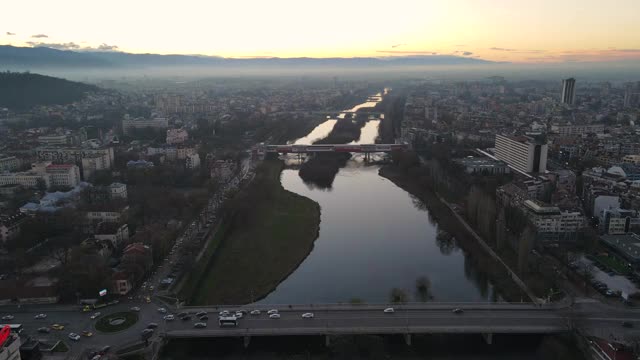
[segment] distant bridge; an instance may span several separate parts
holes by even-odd
[[[367,153],[401,151],[409,150],[409,145],[405,143],[403,144],[333,144],[311,145],[260,145],[256,148],[259,152],[274,153],[279,153],[283,154],[288,153],[308,153],[331,152]]]

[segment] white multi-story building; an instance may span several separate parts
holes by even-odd
[[[105,167],[110,169],[115,159],[113,147],[105,147],[103,148],[38,148],[36,151],[37,156],[40,161],[50,161],[61,164],[65,163],[68,164],[73,163],[78,165],[82,165],[82,159],[96,154],[107,155],[104,159]]]
[[[604,124],[585,124],[581,125],[551,125],[551,131],[558,134],[563,136],[578,135],[588,134],[591,133],[600,134],[604,133],[605,128]]]
[[[122,126],[123,132],[126,135],[130,134],[132,129],[146,129],[163,130],[168,128],[168,118],[159,118],[161,117],[151,119],[139,118],[133,119],[126,115],[122,122]]]
[[[20,166],[20,162],[18,158],[14,156],[0,156],[0,172],[8,172],[18,170]]]
[[[187,131],[185,129],[179,128],[181,129],[171,129],[167,130],[166,139],[166,143],[169,144],[178,144],[183,143],[188,140],[189,136]]]
[[[111,199],[122,199],[126,200],[128,197],[127,189],[127,185],[122,183],[111,183],[113,184],[109,185],[110,195]]]
[[[0,186],[11,185],[19,185],[28,188],[37,188],[41,182],[47,189],[51,186],[50,177],[48,174],[43,174],[32,172],[19,172],[17,173],[6,173],[0,174]]]
[[[504,161],[515,169],[525,173],[542,173],[546,171],[546,167],[548,146],[546,141],[537,141],[533,138],[526,136],[510,136],[497,134],[495,140],[495,157],[500,160]]]
[[[107,154],[101,153],[97,153],[93,154],[88,154],[82,157],[81,161],[82,169],[82,176],[85,181],[89,179],[96,171],[107,170],[111,168],[109,158]]]
[[[198,154],[196,153],[197,154],[192,154],[186,156],[185,163],[187,169],[195,169],[199,167],[200,165],[200,158]]]
[[[50,135],[43,135],[38,137],[38,141],[41,145],[50,146],[64,146],[72,144],[72,137],[67,134],[54,134]]]
[[[46,167],[46,174],[50,175],[51,186],[72,187],[72,188],[78,185],[81,181],[80,177],[80,173],[79,169],[77,165],[69,164],[63,164],[57,165],[53,164]]]
[[[523,204],[528,216],[536,228],[538,239],[545,241],[557,241],[565,239],[575,239],[579,229],[583,227],[585,219],[583,215],[578,211],[561,211],[558,207],[552,206],[546,206],[531,200],[525,200]]]

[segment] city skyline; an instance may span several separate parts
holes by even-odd
[[[7,13],[30,15],[6,17],[0,30],[0,44],[19,46],[43,46],[71,50],[121,51],[134,53],[193,54],[239,58],[266,57],[375,57],[429,55],[449,55],[519,63],[640,60],[640,26],[634,18],[640,11],[640,3],[633,0],[622,0],[611,6],[594,0],[557,2],[546,0],[523,4],[500,0],[472,1],[401,1],[392,4],[374,0],[341,2],[335,0],[303,4],[289,0],[269,1],[207,2],[195,0],[184,0],[179,7],[169,6],[169,2],[138,1],[134,3],[118,0],[100,7],[77,0],[65,0],[54,3],[37,0],[28,0],[4,5]]]

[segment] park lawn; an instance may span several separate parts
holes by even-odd
[[[597,261],[598,261],[607,266],[618,273],[623,275],[628,274],[630,270],[626,262],[620,259],[615,256],[610,255],[610,256],[601,255],[596,257]]]
[[[192,304],[243,304],[255,301],[267,295],[299,265],[311,251],[319,230],[320,212],[319,204],[307,198],[285,190],[280,183],[280,176],[283,166],[280,161],[270,160],[262,164],[263,176],[257,177],[254,181],[264,181],[263,188],[273,194],[270,201],[262,201],[252,204],[252,214],[255,219],[249,227],[237,227],[229,232],[213,257],[208,269],[194,295]]]

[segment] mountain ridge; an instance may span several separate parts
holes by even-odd
[[[232,58],[226,58],[215,56],[169,54],[165,55],[148,53],[140,54],[121,52],[82,51],[61,50],[44,47],[19,47],[8,45],[0,45],[0,70],[4,66],[39,67],[55,67],[59,68],[74,67],[107,68],[139,67],[202,66],[225,66],[229,67],[254,65],[259,66],[404,66],[437,65],[488,64],[493,64],[497,62],[473,58],[451,55],[424,55],[373,57],[332,57],[326,58],[298,57],[284,58],[280,57]]]

